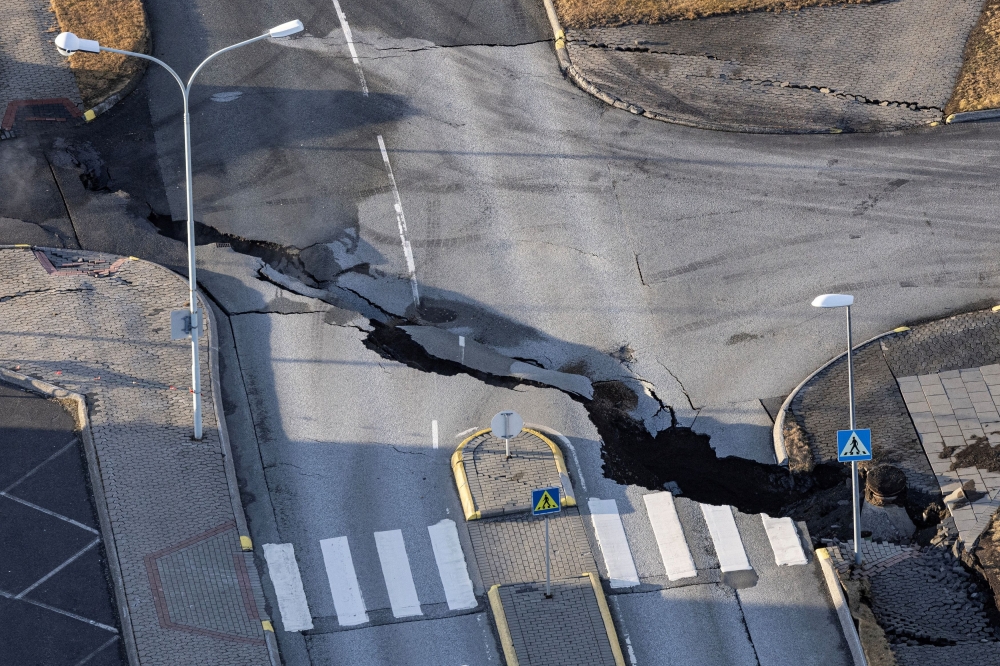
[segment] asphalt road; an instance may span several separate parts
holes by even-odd
[[[207,69],[192,98],[197,219],[226,233],[303,249],[308,271],[326,286],[358,294],[382,311],[413,318],[435,307],[438,325],[520,359],[601,379],[624,378],[640,392],[636,413],[652,431],[670,425],[659,401],[672,406],[680,422],[709,433],[718,453],[771,461],[769,421],[758,400],[782,396],[844,345],[841,317],[808,307],[815,294],[842,290],[856,295],[855,336],[858,341],[905,323],[997,301],[997,124],[987,123],[875,136],[752,136],[698,131],[635,117],[592,99],[559,76],[539,3],[340,2],[353,34],[367,97],[331,2],[148,2],[156,54],[186,73],[206,54],[296,16],[305,21],[306,37],[225,55]],[[200,252],[205,286],[230,315],[223,361],[227,412],[255,543],[294,543],[316,627],[306,634],[278,631],[286,663],[405,663],[493,663],[499,660],[481,608],[465,614],[445,612],[426,550],[427,526],[458,515],[446,459],[456,434],[508,407],[568,435],[580,456],[576,473],[593,496],[617,500],[641,570],[652,573],[648,537],[628,515],[640,492],[603,479],[598,437],[580,405],[556,389],[505,390],[462,375],[446,378],[387,361],[364,348],[365,322],[257,281],[242,261],[207,246]],[[761,575],[759,586],[735,594],[719,587],[615,596],[614,606],[639,663],[799,663],[844,661],[838,630],[816,603],[823,593],[814,579],[771,576],[764,546],[747,526],[748,554]],[[178,93],[168,76],[151,69],[139,98],[148,105],[146,151],[154,148],[162,180],[129,177],[121,142],[102,140],[112,188],[133,195],[112,229],[108,213],[73,218],[84,246],[178,261],[180,244],[157,237],[139,215],[143,200],[157,213],[183,217]],[[340,536],[367,550],[356,560],[360,585],[384,624],[344,631],[334,621],[317,541]],[[393,622],[369,544],[373,531],[402,529],[426,617],[415,621]],[[144,110],[132,100],[111,114],[142,128]],[[438,420],[443,439],[436,451],[430,443],[430,421]],[[407,225],[403,239],[395,207],[397,192]],[[414,279],[424,308],[413,307]],[[413,251],[413,280],[403,242]]]
[[[74,432],[74,418],[57,403],[0,383],[0,523],[0,626],[0,662],[7,664],[70,666],[85,663],[95,666],[111,666],[125,663],[95,511],[87,482],[88,475],[82,445]]]

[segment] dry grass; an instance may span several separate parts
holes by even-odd
[[[808,473],[814,470],[815,464],[811,450],[808,444],[806,433],[799,424],[791,420],[787,420],[784,427],[784,442],[788,459],[789,470],[794,473]]]
[[[146,16],[141,0],[51,0],[52,7],[62,31],[73,32],[82,38],[98,40],[102,46],[145,53],[148,52],[150,39]],[[70,65],[75,75],[85,106],[92,107],[123,87],[138,73],[145,68],[145,60],[109,53],[92,54],[86,53],[77,53],[70,58]]]
[[[990,108],[1000,108],[1000,0],[986,0],[983,11],[977,23],[971,32],[964,51],[963,65],[951,99],[944,110],[946,114]]]
[[[609,27],[637,24],[654,24],[681,19],[692,19],[716,15],[764,11],[787,11],[816,6],[828,6],[838,4],[867,4],[878,0],[554,0],[559,15],[565,27],[576,28]]]

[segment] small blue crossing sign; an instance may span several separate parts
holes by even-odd
[[[532,514],[536,516],[559,512],[561,511],[560,496],[560,487],[550,487],[533,490],[531,502],[532,510]]]
[[[871,429],[855,429],[853,430],[841,430],[837,432],[838,446],[838,461],[845,462],[867,461],[872,459]]]

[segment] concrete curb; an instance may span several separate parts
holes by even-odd
[[[855,666],[868,666],[859,636],[841,587],[839,577],[833,568],[827,548],[817,548],[816,554],[821,566],[828,589],[841,624],[845,639],[848,644]]]
[[[491,587],[487,594],[494,617],[495,622],[500,638],[504,656],[507,666],[519,666],[519,661],[516,654],[505,612],[499,594],[500,585],[496,584]]]
[[[598,576],[592,572],[583,573],[583,577],[588,577],[592,585],[596,597],[612,652],[615,660],[616,666],[625,666],[625,661],[617,634],[606,598]]]
[[[113,587],[115,600],[122,630],[122,637],[127,657],[131,666],[139,666],[140,662],[138,653],[119,560],[102,481],[99,462],[90,427],[89,414],[85,397],[52,384],[6,369],[0,368],[0,380],[22,389],[55,399],[73,401],[76,405],[76,419],[84,446],[93,494]]]
[[[560,500],[561,507],[575,507],[577,504],[565,461],[564,456],[560,448],[546,436],[537,430],[529,428],[523,430],[536,436],[548,445],[553,453],[557,470],[560,475],[561,483],[564,493]]]
[[[489,431],[489,429],[482,429],[469,436],[460,443],[451,457],[451,464],[466,521],[476,520],[482,517],[475,507],[475,503],[470,490],[467,476],[462,458],[464,447],[475,438]]]
[[[219,364],[218,329],[213,307],[206,307],[206,300],[200,289],[197,292],[200,307],[208,313],[209,329],[209,364],[214,411],[216,415],[228,489],[242,550],[246,552],[252,552],[253,546],[243,507],[226,423],[224,410],[221,405],[222,397]],[[272,624],[267,618],[261,621],[271,666],[281,666],[280,655]],[[258,609],[262,614],[264,609]]]
[[[772,436],[776,459],[779,466],[788,466],[787,450],[784,443],[784,426],[786,413],[791,403],[801,389],[821,372],[846,355],[846,351],[832,358],[803,379],[786,397],[778,411],[772,430]],[[902,326],[890,331],[879,334],[853,347],[853,351],[857,352],[864,347],[887,336],[908,331],[910,327]]]
[[[945,120],[946,124],[969,122],[1000,118],[1000,109],[984,109],[982,110],[967,112],[961,112],[948,115]]]

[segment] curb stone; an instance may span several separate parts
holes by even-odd
[[[487,594],[494,617],[503,650],[505,661],[508,666],[519,666],[519,661],[517,657],[510,630],[499,594],[500,584],[495,584],[490,589]]]
[[[855,666],[868,666],[858,632],[850,613],[840,582],[839,578],[834,570],[828,548],[817,548],[816,554],[821,566],[828,589],[842,627],[845,639],[848,644]]]
[[[614,657],[617,666],[625,666],[624,656],[621,650],[620,644],[614,624],[602,585],[597,575],[592,572],[587,572],[582,575],[588,577],[593,587],[604,625],[607,635]]]
[[[121,633],[127,657],[131,666],[139,666],[140,663],[116,545],[107,506],[98,458],[91,431],[86,398],[82,395],[43,381],[0,367],[0,380],[28,391],[59,400],[68,400],[74,402],[76,406],[75,418],[85,450],[90,484],[94,494],[94,502],[98,516],[104,548],[108,561],[108,567],[114,589],[114,594],[122,631]]]
[[[840,359],[846,356],[846,350],[829,360],[803,379],[787,396],[778,410],[772,430],[772,439],[778,466],[788,466],[787,450],[784,443],[784,430],[785,416],[791,403],[804,386],[824,370]],[[900,326],[890,331],[879,334],[853,347],[852,352],[856,354],[861,349],[887,336],[904,332],[911,329],[906,326]]]
[[[945,120],[946,124],[960,123],[1000,118],[1000,108],[995,109],[986,109],[975,111],[954,113],[947,116]]]

